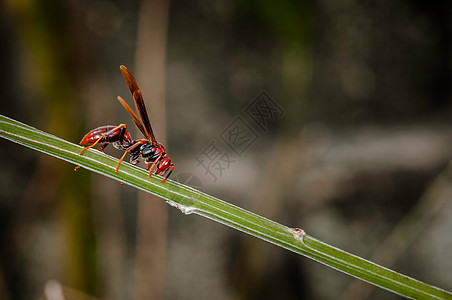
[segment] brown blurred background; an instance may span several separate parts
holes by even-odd
[[[132,101],[118,68],[122,63],[132,71],[142,89],[157,138],[164,143],[176,167],[172,177],[187,178],[208,193],[289,226],[300,227],[321,240],[431,284],[452,291],[452,174],[447,163],[452,156],[452,110],[451,87],[452,63],[452,5],[447,1],[315,1],[140,1],[69,1],[5,0],[0,3],[1,113],[76,143],[93,127],[126,122],[134,137],[140,138],[129,117],[115,99],[118,94]],[[186,216],[155,199],[103,177],[46,156],[2,139],[0,143],[0,299],[198,299],[400,299],[396,295],[360,282],[327,267],[198,216]],[[264,90],[284,109],[283,117],[273,121],[267,133],[256,129],[260,137],[214,181],[195,160],[211,141],[221,142],[217,136]],[[109,148],[108,153],[119,157],[120,153]]]

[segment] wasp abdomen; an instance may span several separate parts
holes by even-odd
[[[129,143],[132,141],[130,135],[124,127],[117,126],[107,125],[106,126],[102,126],[94,129],[87,133],[83,138],[80,143],[80,145],[84,145],[91,144],[95,143],[98,139],[102,137],[102,139],[98,142],[103,143],[111,143],[120,142],[121,145],[124,142]]]

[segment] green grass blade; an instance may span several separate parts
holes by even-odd
[[[149,179],[146,171],[129,163],[123,162],[118,173],[114,172],[118,160],[97,150],[87,150],[82,157],[79,154],[82,148],[79,146],[11,119],[0,115],[0,136],[12,141],[53,156],[135,187],[165,199],[169,204],[178,208],[185,214],[194,213],[211,219],[247,233],[299,254],[304,255],[326,265],[385,289],[409,298],[418,299],[452,299],[452,294],[446,291],[411,278],[358,257],[324,243],[298,230],[277,223],[179,183],[169,180],[161,184],[161,176],[156,175]]]

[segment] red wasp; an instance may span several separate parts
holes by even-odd
[[[87,133],[80,142],[80,145],[89,145],[82,149],[80,155],[83,155],[84,151],[97,145],[101,145],[97,150],[102,150],[111,143],[117,149],[125,151],[118,163],[115,172],[118,172],[121,163],[128,152],[131,156],[130,161],[133,164],[139,163],[140,156],[148,164],[145,170],[150,170],[149,175],[150,178],[156,166],[155,174],[162,173],[163,177],[167,173],[165,177],[161,182],[163,183],[174,170],[175,166],[167,155],[166,150],[163,145],[158,142],[153,133],[141,92],[134,78],[130,72],[125,66],[121,65],[120,69],[128,87],[132,94],[140,119],[129,106],[121,97],[117,96],[119,101],[132,117],[132,121],[146,139],[133,140],[127,130],[125,124],[114,126],[109,125],[96,128]]]

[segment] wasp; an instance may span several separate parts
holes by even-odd
[[[98,150],[102,150],[110,144],[117,149],[124,152],[116,167],[115,172],[118,172],[121,163],[128,152],[130,155],[130,163],[137,164],[141,158],[147,163],[146,170],[149,170],[149,179],[153,173],[157,174],[161,173],[164,178],[161,183],[165,182],[175,168],[175,166],[167,155],[165,147],[156,140],[149,119],[142,94],[134,78],[130,72],[125,66],[121,65],[120,69],[128,87],[133,97],[139,118],[127,103],[119,96],[117,99],[132,117],[132,121],[145,138],[143,139],[133,140],[126,128],[126,124],[121,124],[117,126],[108,125],[99,127],[92,130],[85,135],[79,145],[86,145],[79,155],[83,155],[84,151],[97,145],[99,146]]]

